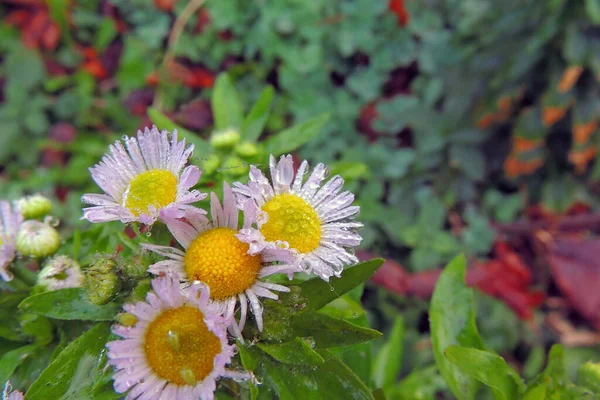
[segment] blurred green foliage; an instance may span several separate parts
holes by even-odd
[[[195,14],[183,17],[187,1],[167,2],[166,10],[147,0],[96,0],[73,2],[55,0],[34,5],[0,4],[0,86],[0,192],[5,199],[40,191],[63,200],[56,214],[73,233],[73,256],[88,257],[91,252],[117,248],[119,229],[94,227],[88,230],[80,219],[80,193],[96,191],[87,171],[115,140],[153,122],[161,129],[176,129],[196,146],[197,163],[206,171],[200,185],[220,187],[222,179],[243,179],[249,162],[267,164],[267,153],[283,153],[301,145],[298,155],[314,162],[324,162],[347,180],[347,188],[355,193],[361,209],[363,248],[397,260],[412,271],[433,270],[463,251],[470,257],[486,257],[497,236],[489,221],[510,222],[521,216],[529,205],[538,203],[559,214],[580,200],[596,208],[600,163],[595,161],[600,113],[600,49],[599,40],[600,6],[597,0],[518,1],[468,0],[403,1],[408,17],[403,25],[386,0],[274,1],[210,0]],[[378,343],[403,358],[403,363],[375,356],[373,370],[363,374],[392,392],[391,398],[432,398],[449,389],[432,365],[435,352],[422,344],[430,334],[420,326],[428,305],[377,291],[371,307],[379,312],[372,322],[403,344],[402,350]],[[521,339],[537,349],[541,348],[505,306],[482,295],[476,303],[489,317],[477,321],[486,346],[498,352],[513,352]],[[57,26],[59,36],[51,43],[51,31],[33,32],[33,17]],[[174,21],[189,17],[173,46],[168,45]],[[537,369],[533,349],[526,365],[538,373],[545,358]],[[389,369],[405,377],[400,383],[390,384]],[[571,358],[584,361],[598,352],[593,349]],[[232,128],[240,139],[218,137]],[[398,328],[398,308],[402,314],[404,329]],[[365,359],[354,358],[355,365],[365,365]],[[344,360],[350,365],[355,354],[348,354]]]

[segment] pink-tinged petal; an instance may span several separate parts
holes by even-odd
[[[183,192],[188,190],[197,184],[202,174],[201,170],[195,166],[190,165],[183,170],[179,183],[179,187],[181,191],[181,195]]]
[[[188,223],[181,220],[175,219],[169,219],[165,221],[168,228],[171,233],[175,238],[184,248],[188,248],[192,241],[197,238],[198,234],[197,230],[193,226]]]

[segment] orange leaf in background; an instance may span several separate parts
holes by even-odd
[[[492,113],[486,113],[488,114],[484,114],[481,118],[479,118],[476,124],[478,128],[482,129],[486,129],[490,127],[494,121],[496,116]]]
[[[398,24],[402,26],[406,26],[409,19],[409,15],[405,8],[404,4],[404,0],[390,0],[388,4],[388,9],[397,16]]]
[[[551,272],[558,286],[569,302],[571,306],[583,316],[592,322],[596,329],[600,329],[600,262],[600,238],[584,239],[574,237],[555,239],[550,249],[548,257]]]
[[[569,161],[576,167],[576,172],[579,174],[583,174],[585,171],[589,163],[596,158],[597,150],[593,145],[583,150],[570,150],[568,157]]]
[[[163,11],[167,11],[168,12],[173,10],[174,6],[177,2],[179,0],[154,0],[154,3],[157,8]]]
[[[166,66],[169,76],[181,82],[186,86],[192,88],[209,88],[213,86],[215,78],[211,72],[201,67],[188,67],[176,61],[172,60],[171,62],[168,62]]]
[[[542,118],[544,126],[548,127],[552,125],[562,119],[565,115],[569,107],[553,106],[544,107],[542,114]]]
[[[59,28],[52,20],[43,2],[27,5],[23,8],[14,10],[5,18],[5,22],[15,26],[21,31],[21,39],[26,47],[38,49],[55,50],[58,45],[60,37],[60,32]]]
[[[564,72],[558,85],[558,92],[563,93],[568,92],[572,88],[579,78],[583,71],[583,68],[580,66],[569,66]]]
[[[512,136],[512,148],[514,152],[520,153],[530,151],[540,147],[544,141],[543,139],[532,139],[524,138],[516,136]]]
[[[515,178],[522,175],[526,175],[530,174],[534,172],[538,169],[544,164],[544,160],[540,158],[529,161],[522,161],[517,159],[512,153],[506,160],[504,164],[504,169],[507,176],[511,178]]]
[[[586,143],[597,128],[597,122],[593,120],[585,124],[575,124],[573,130],[574,143],[581,145]]]

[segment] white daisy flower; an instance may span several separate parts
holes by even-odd
[[[45,287],[50,291],[68,288],[75,288],[80,287],[83,285],[85,278],[78,263],[74,260],[64,255],[58,255],[47,261],[38,275],[38,284]]]
[[[216,305],[227,319],[231,319],[230,329],[235,336],[241,339],[241,332],[244,327],[247,315],[247,303],[249,302],[259,330],[263,328],[261,297],[277,300],[279,296],[272,291],[288,292],[289,288],[282,285],[261,281],[261,278],[278,273],[289,273],[297,270],[290,264],[292,260],[290,252],[284,249],[269,249],[257,254],[249,254],[249,245],[237,239],[239,210],[236,208],[234,196],[228,184],[224,183],[223,207],[215,193],[211,194],[211,222],[204,216],[194,213],[185,216],[186,221],[172,219],[166,221],[168,228],[176,239],[183,247],[184,251],[171,247],[146,244],[143,247],[169,258],[150,266],[149,271],[154,274],[175,274],[185,286],[192,282],[204,282],[210,289],[212,303]],[[254,221],[254,214],[244,213],[244,226],[249,227]],[[238,325],[233,318],[238,300],[240,304],[240,320]]]
[[[0,273],[0,277],[5,281],[9,281],[13,279],[13,275],[7,269],[9,265],[15,257],[16,253],[16,238],[19,227],[23,221],[23,216],[17,211],[12,209],[10,202],[6,201],[0,201]]]
[[[2,395],[2,400],[23,400],[25,395],[21,392],[16,390],[12,391],[12,387],[9,381],[7,381],[4,387],[4,389]]]
[[[123,339],[107,342],[108,361],[116,370],[113,376],[114,388],[117,393],[127,393],[125,398],[142,400],[159,399],[182,400],[213,400],[217,380],[222,377],[241,379],[249,378],[249,374],[225,370],[225,366],[229,364],[235,352],[235,346],[227,343],[226,320],[210,305],[208,288],[201,284],[192,285],[185,293],[181,292],[179,283],[167,275],[151,281],[154,292],[147,293],[146,301],[125,305],[124,310],[135,317],[131,326],[114,325],[112,331]]]
[[[149,225],[154,223],[159,217],[170,214],[177,216],[186,211],[194,210],[200,214],[201,210],[189,205],[205,198],[206,194],[190,189],[197,183],[202,173],[196,166],[184,167],[192,153],[194,146],[185,147],[185,139],[178,141],[176,130],[173,133],[169,142],[169,133],[165,131],[159,132],[154,125],[151,131],[147,127],[144,132],[138,131],[137,138],[123,136],[124,146],[119,140],[109,147],[109,151],[96,166],[90,169],[92,177],[106,194],[87,194],[81,197],[83,202],[94,206],[83,209],[83,217],[91,222],[103,222],[117,220],[126,223],[137,221]]]
[[[243,229],[239,238],[251,245],[251,250],[255,252],[283,244],[296,251],[296,262],[303,271],[316,274],[326,281],[332,276],[340,276],[345,266],[359,262],[351,249],[359,245],[363,238],[355,231],[363,225],[353,220],[359,211],[359,206],[352,206],[354,195],[348,191],[340,192],[344,181],[338,174],[321,185],[329,173],[328,168],[323,164],[318,164],[304,183],[304,178],[308,170],[307,160],[303,161],[295,174],[292,155],[281,156],[278,164],[272,155],[270,161],[271,183],[256,166],[251,166],[249,184],[235,183],[233,191],[237,194],[238,206],[247,210],[251,207],[257,207],[257,229]]]

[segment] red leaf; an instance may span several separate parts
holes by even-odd
[[[398,24],[404,27],[408,23],[409,17],[408,13],[404,6],[404,0],[390,0],[388,4],[388,9],[397,16]]]
[[[181,110],[175,116],[175,121],[180,124],[190,129],[198,131],[203,130],[211,126],[213,122],[211,108],[209,102],[205,100],[196,100],[194,101],[182,106]]]
[[[177,2],[179,0],[154,0],[154,3],[157,8],[163,11],[165,11],[169,12],[173,10],[174,6]]]
[[[600,282],[600,239],[584,239],[573,237],[569,237],[555,239],[548,258],[551,271],[556,283],[571,305],[576,310],[583,316],[592,322],[596,329],[600,329]]]

